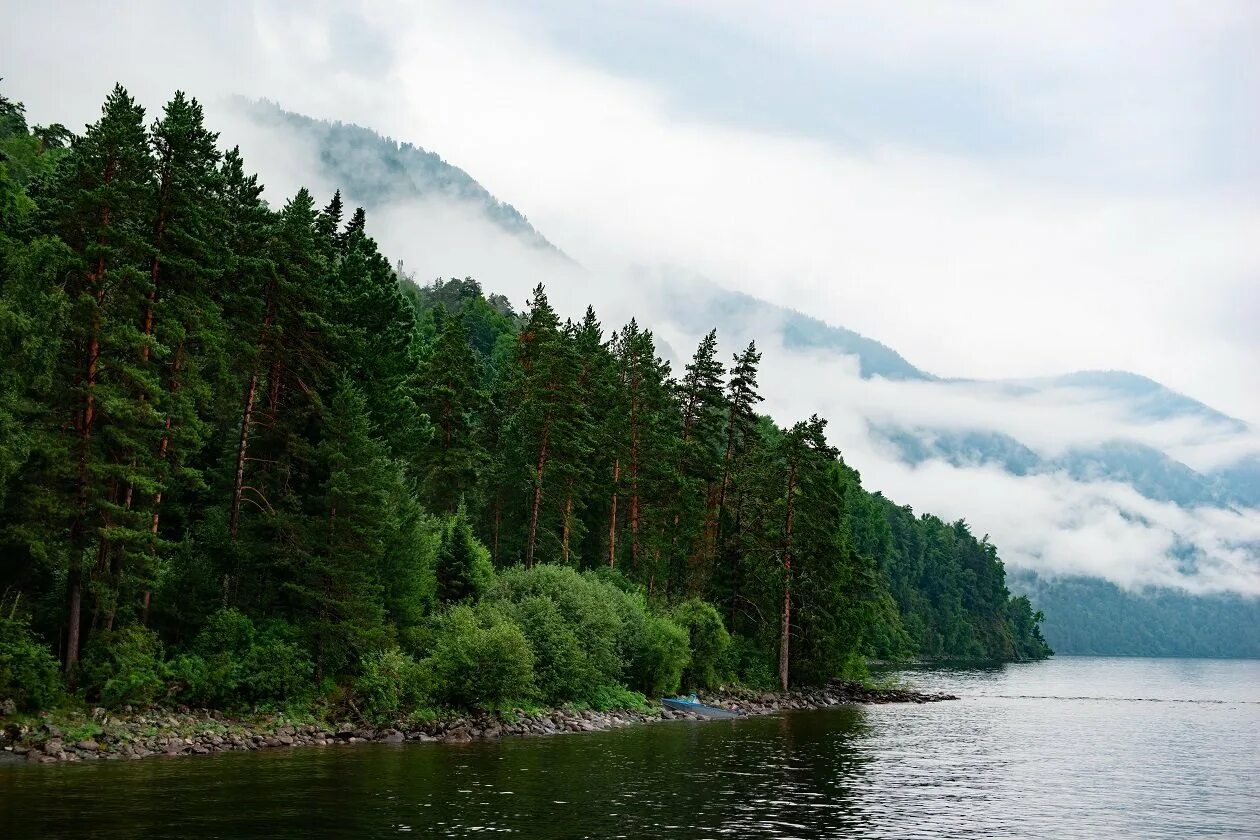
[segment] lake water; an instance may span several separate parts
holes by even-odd
[[[74,765],[0,765],[0,837],[198,837],[249,838],[438,836],[607,837],[1152,838],[1260,837],[1260,661],[1178,660],[1060,657],[1051,661],[966,671],[924,670],[905,674],[919,687],[961,695],[958,702],[843,708],[734,721],[663,723],[608,732],[463,744],[360,745]]]

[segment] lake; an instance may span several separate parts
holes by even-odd
[[[960,694],[959,702],[853,707],[733,721],[662,723],[607,732],[460,744],[376,744],[65,765],[0,765],[0,838],[133,837],[265,838],[434,836],[469,837],[503,833],[523,837],[765,837],[769,838],[1110,837],[1159,838],[1260,837],[1260,661],[1061,657],[1049,661],[974,670],[926,669],[900,673],[922,689]]]

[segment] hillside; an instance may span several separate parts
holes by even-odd
[[[1031,597],[1045,616],[1043,631],[1049,643],[1061,654],[1090,655],[1260,658],[1260,599],[1225,595],[1197,596],[1163,588],[1131,593],[1107,582],[1089,578],[1043,579],[1031,573],[1016,571],[1009,576],[1012,589]]]

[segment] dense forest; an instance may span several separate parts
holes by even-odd
[[[712,331],[679,372],[659,358],[651,330],[635,322],[606,328],[590,308],[577,321],[561,318],[540,284],[521,313],[470,278],[414,285],[377,250],[364,212],[300,191],[275,209],[235,148],[223,152],[197,101],[178,92],[154,120],[119,86],[80,136],[59,125],[28,127],[21,104],[0,99],[0,341],[8,358],[0,373],[0,696],[32,709],[69,697],[109,706],[178,703],[225,709],[305,704],[384,717],[430,709],[530,703],[612,706],[685,687],[806,684],[861,673],[866,657],[1034,658],[1049,655],[1029,599],[1010,596],[996,548],[962,522],[946,523],[865,491],[815,416],[782,428],[758,412],[758,350],[752,343],[725,359]]]
[[[1047,578],[1022,570],[1011,575],[1011,588],[1031,597],[1045,613],[1044,635],[1059,653],[1088,655],[1248,658],[1260,658],[1260,599],[1232,594],[1199,595],[1168,588],[1125,590],[1105,580],[1075,576]]]

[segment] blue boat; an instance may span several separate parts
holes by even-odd
[[[690,697],[662,698],[661,702],[665,708],[675,711],[689,712],[703,717],[719,719],[738,718],[744,715],[740,712],[721,708],[700,703],[694,694]]]

